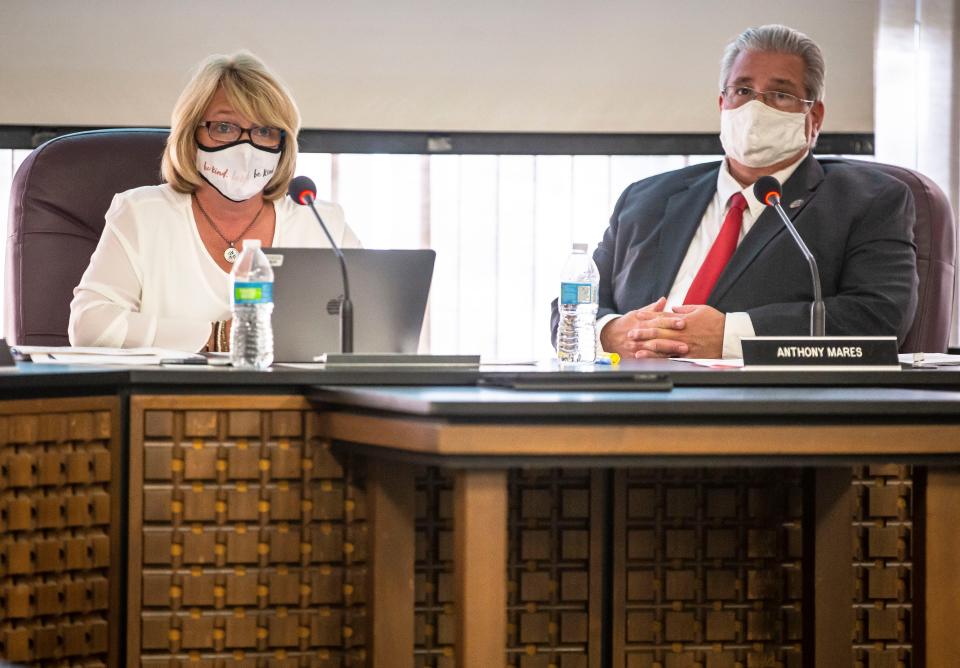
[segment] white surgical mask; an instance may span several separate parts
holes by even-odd
[[[759,100],[753,100],[735,109],[722,109],[720,139],[727,156],[748,167],[757,168],[775,164],[794,156],[808,145],[805,126],[806,114],[782,111],[772,108]]]
[[[281,154],[280,149],[274,150],[259,148],[248,142],[244,141],[213,149],[198,146],[196,165],[198,173],[225,197],[237,202],[246,200],[262,191],[275,173]]]

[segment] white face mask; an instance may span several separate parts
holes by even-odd
[[[215,149],[198,146],[196,165],[198,173],[225,197],[237,202],[246,200],[262,191],[275,173],[281,154],[279,149],[273,151],[256,147],[248,142],[239,142]]]
[[[720,140],[727,156],[748,167],[757,168],[776,164],[797,154],[808,145],[806,133],[806,114],[780,111],[772,108],[759,100],[752,100],[739,108],[721,110],[721,123]]]

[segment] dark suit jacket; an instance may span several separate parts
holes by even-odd
[[[901,181],[868,167],[807,156],[784,185],[782,199],[785,210],[818,262],[826,311],[827,335],[895,335],[902,341],[911,324],[917,301],[916,249],[913,242],[914,206],[911,193]],[[600,271],[599,316],[640,308],[669,293],[686,251],[715,192],[720,162],[693,166],[646,179],[630,185],[620,197],[594,258]],[[814,295],[806,261],[774,210],[765,210],[744,237],[706,302],[722,312],[748,312],[757,335],[809,335],[810,304]],[[558,311],[554,302],[552,328],[555,341]]]

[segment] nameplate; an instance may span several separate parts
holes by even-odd
[[[896,337],[746,337],[741,340],[745,369],[758,370],[798,369],[809,370],[900,370]]]

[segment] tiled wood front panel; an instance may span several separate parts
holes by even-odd
[[[855,496],[853,526],[854,552],[854,657],[857,668],[898,668],[914,665],[914,631],[916,622],[913,598],[917,585],[917,569],[915,563],[917,552],[917,537],[914,522],[917,492],[911,467],[889,465],[855,467],[853,474]]]
[[[363,460],[334,459],[320,433],[320,418],[301,397],[135,397],[130,402],[131,448],[119,453],[119,402],[114,399],[27,400],[0,404],[0,659],[35,666],[359,666],[365,664],[367,534]],[[507,663],[518,668],[596,668],[604,657],[622,668],[794,668],[802,661],[802,494],[799,469],[642,469],[614,471],[512,470],[508,478]],[[854,512],[848,539],[853,548],[854,667],[919,666],[916,640],[923,614],[913,606],[921,582],[918,512],[922,512],[922,488],[909,467],[873,466],[854,469]],[[417,479],[416,604],[416,665],[453,667],[452,477],[441,469],[423,469]],[[121,540],[129,542],[129,562],[120,563]],[[129,495],[124,494],[125,457],[129,457]],[[126,633],[126,657],[119,657],[120,633]],[[608,596],[610,617],[600,619]]]
[[[69,665],[106,666],[116,652],[117,620],[110,613],[116,599],[117,535],[113,524],[119,482],[113,468],[119,422],[117,401],[106,399],[55,399],[0,403],[0,658],[17,663],[46,666]]]
[[[690,668],[797,667],[801,665],[802,620],[801,616],[802,492],[798,470],[716,468],[712,469],[631,469],[616,474],[613,593],[613,666],[628,668]]]
[[[448,472],[432,467],[419,470],[416,481],[416,530],[415,585],[415,655],[417,668],[454,668],[454,600],[452,530],[453,526],[452,495],[453,479]]]
[[[131,664],[152,667],[221,665],[225,659],[230,666],[358,666],[364,664],[366,553],[367,540],[361,466],[342,467],[318,435],[317,416],[297,398],[247,398],[246,406],[262,406],[259,410],[232,408],[229,400],[203,399],[149,398],[131,413],[143,426],[142,440],[134,439],[131,472],[131,540],[139,542],[134,567],[140,577],[131,580]]]
[[[516,471],[509,476],[510,510],[508,524],[508,663],[523,668],[589,668],[592,648],[596,667],[602,637],[600,620],[601,608],[598,604],[602,589],[601,536],[591,531],[603,523],[602,510],[605,504],[595,502],[604,495],[604,477],[585,470],[561,469]]]
[[[599,668],[601,633],[599,597],[602,550],[601,516],[595,524],[593,517],[601,512],[606,486],[604,473],[560,469],[544,470],[512,471],[508,477],[509,497],[508,535],[508,665],[524,668]],[[452,668],[454,664],[454,624],[456,611],[453,600],[452,525],[452,476],[440,469],[422,469],[417,477],[416,666]],[[588,663],[593,652],[594,664]]]

